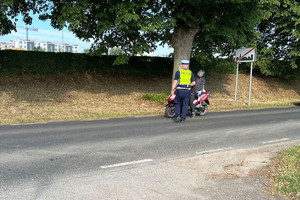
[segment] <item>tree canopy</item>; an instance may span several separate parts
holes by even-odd
[[[30,16],[30,12],[34,14],[38,13],[40,11],[45,9],[44,5],[41,0],[30,0],[32,1],[26,0],[0,0],[0,35],[5,35],[11,33],[11,31],[16,31],[16,23],[18,20],[17,16],[20,14],[23,16],[23,21],[27,24],[31,24],[32,22],[32,17]]]
[[[1,22],[2,30],[6,30],[5,34],[14,27],[6,16],[14,17],[19,13],[23,14],[25,22],[32,23],[28,11],[32,9],[40,14],[40,19],[45,20],[50,19],[52,27],[60,29],[67,27],[78,37],[86,41],[94,40],[93,49],[108,55],[109,48],[120,47],[125,54],[132,55],[140,53],[154,51],[157,46],[166,44],[174,48],[174,72],[179,68],[181,59],[189,59],[191,54],[209,57],[216,53],[224,55],[229,55],[237,48],[245,46],[255,46],[257,41],[259,47],[274,59],[294,57],[299,56],[299,0],[121,0],[107,0],[103,1],[81,0],[58,1],[54,0],[43,1],[39,0],[32,1],[16,0],[11,3],[7,0],[2,0],[1,7],[4,17]]]
[[[123,50],[120,48],[115,47],[115,48],[110,49],[109,51],[109,55],[122,55]]]
[[[266,74],[272,75],[281,71],[290,70],[296,69],[300,63],[300,44],[299,40],[300,36],[300,9],[299,1],[280,1],[278,5],[274,7],[270,12],[269,17],[263,20],[258,24],[257,29],[261,35],[257,40],[258,48],[259,50],[261,70]],[[279,61],[277,60],[286,61],[287,66],[280,66],[281,69],[275,69],[273,61]]]
[[[254,27],[262,18],[264,13],[260,5],[261,1],[229,0],[156,0],[126,0],[120,1],[116,0],[98,1],[76,0],[71,0],[67,1],[47,1],[48,9],[41,17],[41,19],[51,19],[52,26],[56,28],[61,28],[66,26],[80,38],[87,41],[94,39],[94,49],[107,53],[108,49],[117,46],[122,48],[125,53],[132,54],[147,52],[155,50],[157,44],[166,44],[174,47],[174,69],[178,68],[181,59],[189,59],[193,46],[195,52],[209,54],[216,52],[231,52],[237,47],[243,46],[253,42],[255,35]]]

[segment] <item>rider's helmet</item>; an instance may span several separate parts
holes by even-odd
[[[203,70],[199,70],[197,73],[197,74],[200,78],[203,77],[204,77],[205,73],[205,71]]]

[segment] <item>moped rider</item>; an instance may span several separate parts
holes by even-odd
[[[194,102],[196,94],[197,96],[197,101],[200,103],[196,106],[199,107],[201,106],[201,100],[200,102],[203,93],[205,92],[205,83],[206,85],[205,76],[205,71],[203,70],[199,70],[197,73],[197,77],[195,81],[195,84],[192,89],[192,92],[190,100],[190,104],[192,112],[192,113],[191,117],[194,118],[196,114],[195,113],[195,107]]]

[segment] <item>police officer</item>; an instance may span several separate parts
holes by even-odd
[[[187,112],[188,111],[189,99],[191,92],[191,86],[195,85],[195,77],[193,73],[189,70],[189,61],[187,60],[182,60],[181,63],[181,69],[176,72],[175,75],[172,86],[171,94],[173,95],[176,88],[175,108],[175,115],[174,117],[176,122],[184,122],[186,118]],[[181,118],[180,116],[181,113]]]

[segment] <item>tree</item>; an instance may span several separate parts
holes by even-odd
[[[85,49],[84,48],[83,53],[88,54],[90,53],[90,49]]]
[[[123,51],[121,48],[115,48],[117,47],[110,49],[109,51],[109,55],[122,55]]]
[[[300,44],[299,40],[300,36],[300,9],[299,0],[295,1],[288,1],[280,0],[277,6],[273,7],[270,11],[269,17],[261,21],[257,28],[260,34],[260,36],[257,40],[258,47],[259,51],[259,56],[260,58],[258,64],[262,72],[263,73],[269,75],[275,75],[287,78],[296,77],[297,75],[300,76],[299,72],[300,72],[299,66],[300,60]],[[276,61],[282,61],[279,63]],[[298,71],[298,74],[294,73]]]
[[[44,20],[51,19],[52,26],[60,29],[66,26],[80,38],[87,41],[91,39],[95,41],[93,48],[99,51],[107,53],[109,48],[117,46],[123,49],[126,54],[133,54],[154,51],[157,43],[162,44],[168,44],[174,48],[174,72],[179,68],[181,59],[189,59],[191,54],[192,49],[196,52],[208,54],[215,52],[227,53],[233,51],[233,49],[253,43],[255,36],[255,26],[263,16],[264,12],[261,8],[261,1],[255,0],[250,1],[240,0],[173,0],[129,0],[119,1],[115,0],[101,1],[72,0],[68,1],[50,1],[48,9],[40,18]]]
[[[44,52],[45,51],[42,47],[38,46],[39,47],[35,47],[31,50],[34,51],[39,51]]]
[[[18,21],[17,17],[20,13],[23,17],[23,21],[27,24],[32,24],[32,18],[30,15],[30,11],[34,14],[38,13],[40,10],[44,10],[46,9],[40,0],[30,0],[32,1],[24,0],[0,0],[0,35],[5,35],[11,33],[11,31],[16,31],[16,22]]]
[[[237,48],[244,46],[253,45],[257,36],[256,26],[263,19],[267,18],[272,14],[268,10],[281,4],[279,0],[124,0],[120,1],[116,0],[97,1],[85,0],[78,0],[60,1],[49,0],[45,1],[34,1],[37,11],[44,10],[39,19],[45,20],[50,19],[52,27],[60,29],[67,26],[77,37],[86,41],[93,39],[94,43],[92,49],[100,54],[104,53],[108,54],[108,50],[117,46],[123,49],[123,53],[120,57],[120,61],[124,61],[124,54],[133,55],[140,53],[154,51],[157,44],[166,44],[174,48],[174,66],[173,68],[174,74],[180,65],[180,59],[189,59],[192,51],[196,54],[202,54],[207,56],[211,56],[215,53],[220,53],[224,55],[232,53]],[[285,0],[283,4],[290,2]]]

